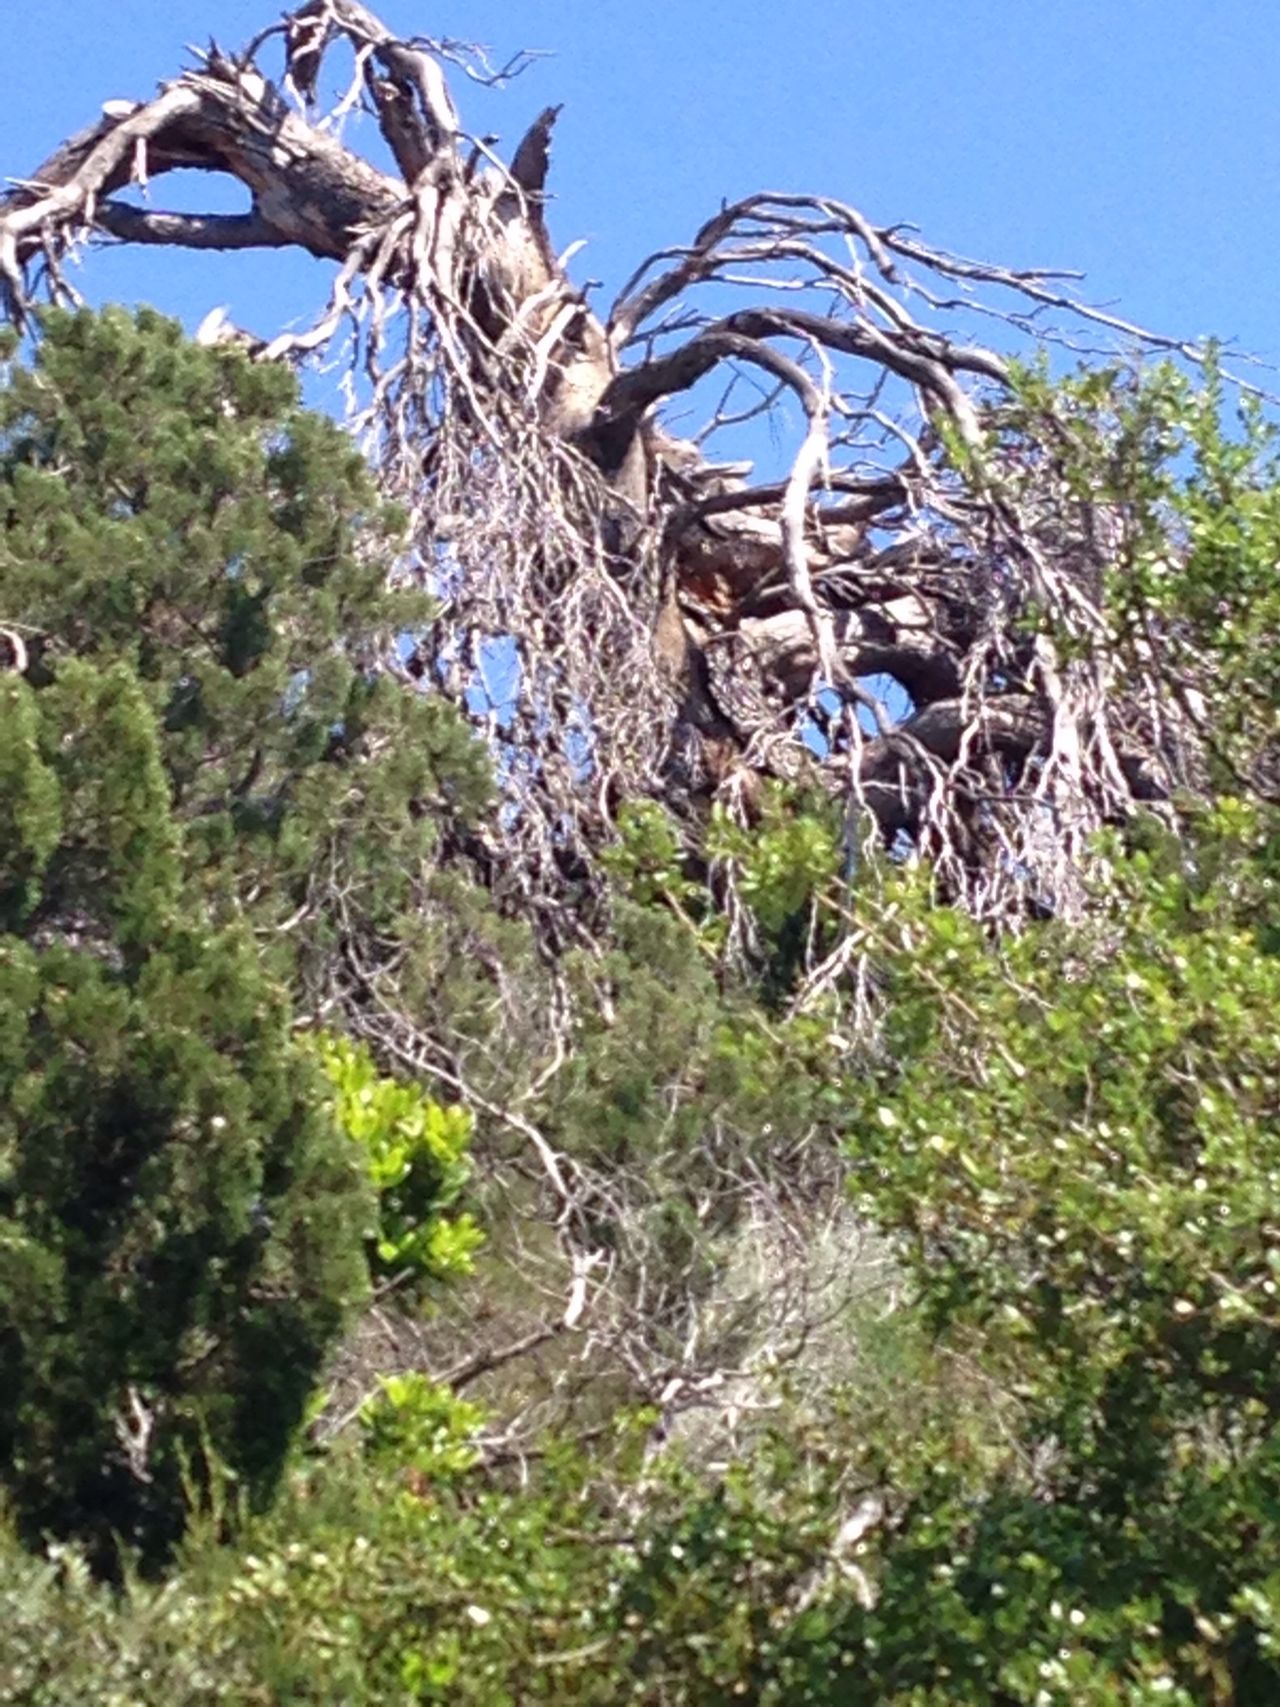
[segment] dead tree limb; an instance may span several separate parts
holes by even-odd
[[[1076,301],[1055,271],[1006,269],[951,256],[832,197],[762,193],[720,209],[691,240],[644,260],[603,318],[594,313],[552,246],[544,206],[556,107],[544,110],[505,166],[486,141],[468,137],[448,86],[442,44],[398,37],[356,0],[306,0],[235,58],[213,49],[147,101],[114,103],[0,200],[0,290],[8,317],[23,322],[42,293],[67,295],[66,261],[90,239],[201,249],[297,246],[338,269],[313,331],[258,341],[263,359],[310,354],[344,328],[358,340],[357,423],[385,485],[406,505],[441,616],[420,647],[426,685],[453,694],[504,751],[512,867],[528,898],[555,910],[565,872],[588,870],[621,800],[656,795],[696,821],[707,798],[750,799],[746,773],[811,771],[896,840],[930,853],[955,897],[993,917],[1016,913],[1029,895],[1070,906],[1079,855],[1092,828],[1186,781],[1189,751],[1173,707],[1157,740],[1133,706],[1149,691],[1117,671],[1091,590],[1125,544],[1125,516],[1063,485],[1046,458],[1036,481],[1002,482],[997,420],[1009,379],[1004,359],[951,328],[940,312],[961,292],[989,288],[1196,360],[1201,352]],[[251,198],[244,215],[169,213],[128,200],[130,188],[194,166],[238,181]],[[313,109],[323,71],[343,64],[350,81],[338,113],[363,105],[375,117],[397,169],[393,175],[355,154]],[[750,461],[712,459],[722,442],[799,406],[791,473],[752,481]],[[679,441],[663,421],[668,404],[715,381],[722,396],[703,434]],[[510,658],[510,714],[486,703],[484,663],[498,647]],[[1050,634],[1070,636],[1072,663],[1052,663]],[[726,290],[748,293],[744,307],[725,312]],[[278,82],[264,67],[283,50]]]

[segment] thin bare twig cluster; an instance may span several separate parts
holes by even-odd
[[[1033,455],[1018,479],[993,451],[990,420],[1010,377],[1002,357],[951,329],[984,314],[1033,328],[1051,310],[1197,359],[1200,353],[1075,302],[1056,273],[1002,269],[955,258],[831,198],[763,193],[722,209],[687,243],[648,258],[604,316],[595,314],[550,245],[543,202],[554,109],[540,116],[508,164],[463,130],[444,75],[453,45],[397,38],[354,0],[309,0],[234,58],[214,50],[146,103],[116,103],[9,195],[0,215],[0,274],[11,314],[24,314],[41,275],[55,295],[70,292],[64,260],[88,236],[203,248],[295,244],[338,264],[327,307],[311,330],[256,345],[264,359],[306,355],[354,335],[352,406],[387,488],[409,508],[419,573],[439,597],[442,614],[409,663],[426,687],[452,696],[492,737],[508,801],[503,830],[508,865],[531,899],[580,895],[621,802],[653,794],[681,807],[717,796],[750,811],[750,776],[811,770],[896,842],[935,859],[948,892],[986,916],[1068,904],[1083,837],[1139,794],[1163,791],[1167,754],[1119,705],[1135,686],[1111,672],[1097,588],[1123,542],[1124,516],[1058,488]],[[168,215],[122,200],[121,191],[194,163],[236,176],[254,196],[249,215]],[[732,434],[754,447],[762,415],[792,431],[791,467],[759,480],[748,463],[715,459]],[[340,141],[341,119],[359,105],[375,113],[398,174],[364,161]],[[716,393],[704,432],[678,440],[668,422],[675,399]],[[324,119],[314,107],[328,57],[345,47],[351,78]],[[258,67],[283,42],[282,87]]]

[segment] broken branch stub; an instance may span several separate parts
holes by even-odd
[[[409,513],[421,572],[441,610],[419,647],[417,676],[487,727],[509,792],[504,855],[523,894],[553,920],[570,884],[578,894],[622,799],[660,797],[696,825],[709,798],[749,804],[756,775],[806,773],[850,798],[851,812],[932,857],[951,895],[990,918],[1072,903],[1084,841],[1096,826],[1187,782],[1195,745],[1163,686],[1117,666],[1094,595],[1106,566],[1125,545],[1125,515],[1068,487],[1046,457],[1026,479],[1002,480],[993,420],[1004,400],[1008,368],[997,354],[916,317],[916,305],[984,287],[1035,310],[1055,305],[1141,340],[1148,334],[1071,301],[1052,275],[961,261],[830,197],[763,193],[720,209],[691,240],[646,259],[606,315],[597,316],[556,255],[544,215],[555,107],[545,109],[505,165],[489,144],[464,133],[438,43],[401,39],[355,0],[307,0],[236,59],[213,49],[145,102],[115,102],[0,200],[0,290],[8,317],[23,322],[42,292],[66,295],[65,263],[88,238],[207,249],[298,246],[339,269],[312,332],[256,341],[264,360],[308,355],[344,332],[356,343],[354,416],[383,482]],[[236,179],[252,198],[245,215],[166,213],[128,201],[130,185],[194,166]],[[314,109],[319,89],[335,67],[350,74],[339,115],[362,103],[376,117],[396,172],[362,159]],[[791,426],[791,469],[754,481],[751,462],[723,450],[759,444],[762,415]],[[721,397],[703,434],[681,441],[662,423],[665,404],[712,381]],[[1070,661],[1058,664],[1031,630],[1070,637]],[[1133,710],[1157,692],[1167,709],[1158,726]],[[262,66],[283,45],[280,87]],[[1195,348],[1150,337],[1195,361]]]

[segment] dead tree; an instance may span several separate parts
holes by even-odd
[[[261,360],[300,360],[350,342],[352,415],[384,487],[409,514],[415,571],[436,596],[438,615],[404,670],[406,690],[447,694],[491,739],[506,800],[492,843],[475,854],[541,929],[554,989],[556,943],[582,937],[582,909],[623,802],[649,797],[669,805],[696,848],[709,803],[750,814],[764,777],[807,778],[843,801],[848,830],[930,860],[947,895],[994,923],[1077,904],[1082,854],[1092,830],[1196,781],[1195,735],[1148,652],[1123,650],[1109,631],[1100,588],[1132,545],[1125,507],[1066,478],[1048,421],[1038,436],[1018,414],[1005,362],[965,331],[983,313],[1035,336],[1049,313],[1084,317],[1106,334],[1199,361],[1200,354],[1079,304],[1059,274],[1010,270],[955,258],[832,197],[764,192],[718,210],[689,240],[646,258],[607,311],[589,303],[547,231],[545,193],[555,109],[544,111],[507,161],[464,129],[445,77],[457,48],[393,35],[359,0],[306,0],[234,56],[213,47],[148,101],[115,102],[0,200],[0,309],[21,325],[43,297],[75,302],[68,262],[96,239],[188,249],[300,248],[332,267],[332,286],[312,328],[301,335],[241,334],[211,314],[200,336],[240,342]],[[386,1060],[456,1093],[535,1156],[557,1254],[546,1279],[547,1319],[522,1324],[510,1347],[457,1365],[458,1381],[578,1326],[590,1297],[593,1331],[656,1403],[706,1387],[705,1305],[690,1285],[679,1368],[655,1351],[652,1307],[685,1287],[624,1233],[606,1266],[587,1207],[607,1200],[627,1227],[630,1187],[559,1155],[535,1122],[536,1103],[503,1107],[478,1095],[451,1054],[397,1003],[393,967],[362,965],[359,1027]],[[232,177],[250,193],[241,215],[165,213],[129,192],[192,166]],[[742,1216],[786,1232],[800,1164],[790,1161],[786,1196],[727,1157],[725,1194],[742,1198]],[[811,1311],[808,1269],[786,1265],[760,1296],[780,1324]],[[342,141],[342,118],[360,106],[374,114],[395,171],[360,157]],[[768,417],[791,447],[783,472],[758,476],[741,454]],[[853,937],[807,977],[797,1000],[856,976]],[[709,398],[705,428],[675,437],[670,404]],[[565,1057],[568,1026],[551,1013],[545,1080]],[[22,642],[0,629],[0,667],[22,667]],[[325,114],[316,100],[337,69],[349,81]],[[837,1191],[828,1148],[815,1165],[818,1188]]]
[[[945,316],[987,288],[1013,324],[1056,307],[1136,340],[1147,334],[1070,300],[1058,276],[964,262],[829,197],[763,193],[718,210],[690,240],[647,258],[606,313],[592,308],[550,240],[544,197],[555,108],[540,115],[508,162],[464,131],[444,74],[453,48],[394,36],[359,0],[307,0],[234,56],[213,48],[148,101],[114,102],[0,201],[0,289],[8,316],[22,321],[41,292],[73,298],[66,262],[89,239],[200,249],[297,246],[337,267],[326,308],[308,333],[253,341],[262,359],[297,358],[353,333],[361,429],[385,486],[409,508],[421,572],[440,598],[440,618],[419,649],[418,676],[487,723],[510,796],[506,855],[528,895],[549,897],[590,863],[622,800],[654,795],[686,811],[713,796],[747,808],[760,775],[808,772],[850,801],[850,818],[932,858],[949,892],[985,916],[1070,904],[1077,858],[1090,830],[1187,780],[1185,732],[1150,714],[1151,692],[1107,647],[1096,589],[1125,542],[1124,513],[1066,488],[1047,457],[1002,461],[997,420],[1009,377],[1001,357],[947,329]],[[168,213],[126,199],[129,188],[190,166],[227,174],[249,190],[252,210],[239,216]],[[314,108],[326,61],[345,50],[351,81],[336,110],[372,109],[398,170],[393,174],[356,155]],[[795,452],[783,476],[762,480],[720,448],[766,413],[790,420]],[[663,424],[669,402],[710,382],[719,396],[700,435],[677,440]],[[493,647],[506,648],[511,702],[497,707],[476,690]]]

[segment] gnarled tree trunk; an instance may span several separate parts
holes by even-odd
[[[998,428],[1008,374],[995,353],[917,323],[907,303],[936,300],[918,279],[958,291],[982,286],[1079,312],[1046,276],[960,262],[831,198],[761,194],[719,211],[691,240],[645,261],[605,317],[593,312],[554,251],[543,213],[554,108],[542,113],[507,164],[464,133],[435,43],[397,39],[357,0],[307,0],[235,57],[214,50],[146,102],[112,103],[94,127],[65,143],[0,205],[0,278],[10,316],[25,315],[41,282],[65,294],[64,261],[75,242],[99,233],[133,243],[200,248],[298,246],[339,268],[328,304],[310,333],[254,341],[263,360],[299,357],[353,325],[363,366],[362,425],[384,482],[410,509],[423,572],[442,600],[441,620],[421,644],[417,673],[482,718],[510,760],[510,838],[528,888],[548,891],[590,857],[621,798],[653,793],[679,806],[716,793],[741,806],[760,774],[810,772],[851,800],[850,819],[931,855],[952,892],[983,914],[1070,904],[1074,860],[1091,828],[1186,777],[1187,745],[1172,716],[1154,731],[1105,644],[1096,591],[1108,562],[1125,549],[1125,515],[1066,488],[1049,456],[1006,456]],[[313,105],[325,57],[345,46],[354,70],[346,101],[373,108],[398,172],[381,171],[318,125]],[[253,211],[241,216],[166,214],[121,199],[130,186],[193,165],[232,176],[250,191]],[[785,401],[803,423],[786,476],[753,481],[750,462],[714,460],[721,442]],[[724,397],[705,438],[678,442],[662,427],[662,405],[718,373]],[[700,287],[730,288],[747,272],[762,298],[725,314],[700,307]],[[510,695],[476,693],[486,665],[510,681]],[[280,87],[259,67],[282,49]],[[1059,663],[1054,635],[1073,638],[1071,662]]]

